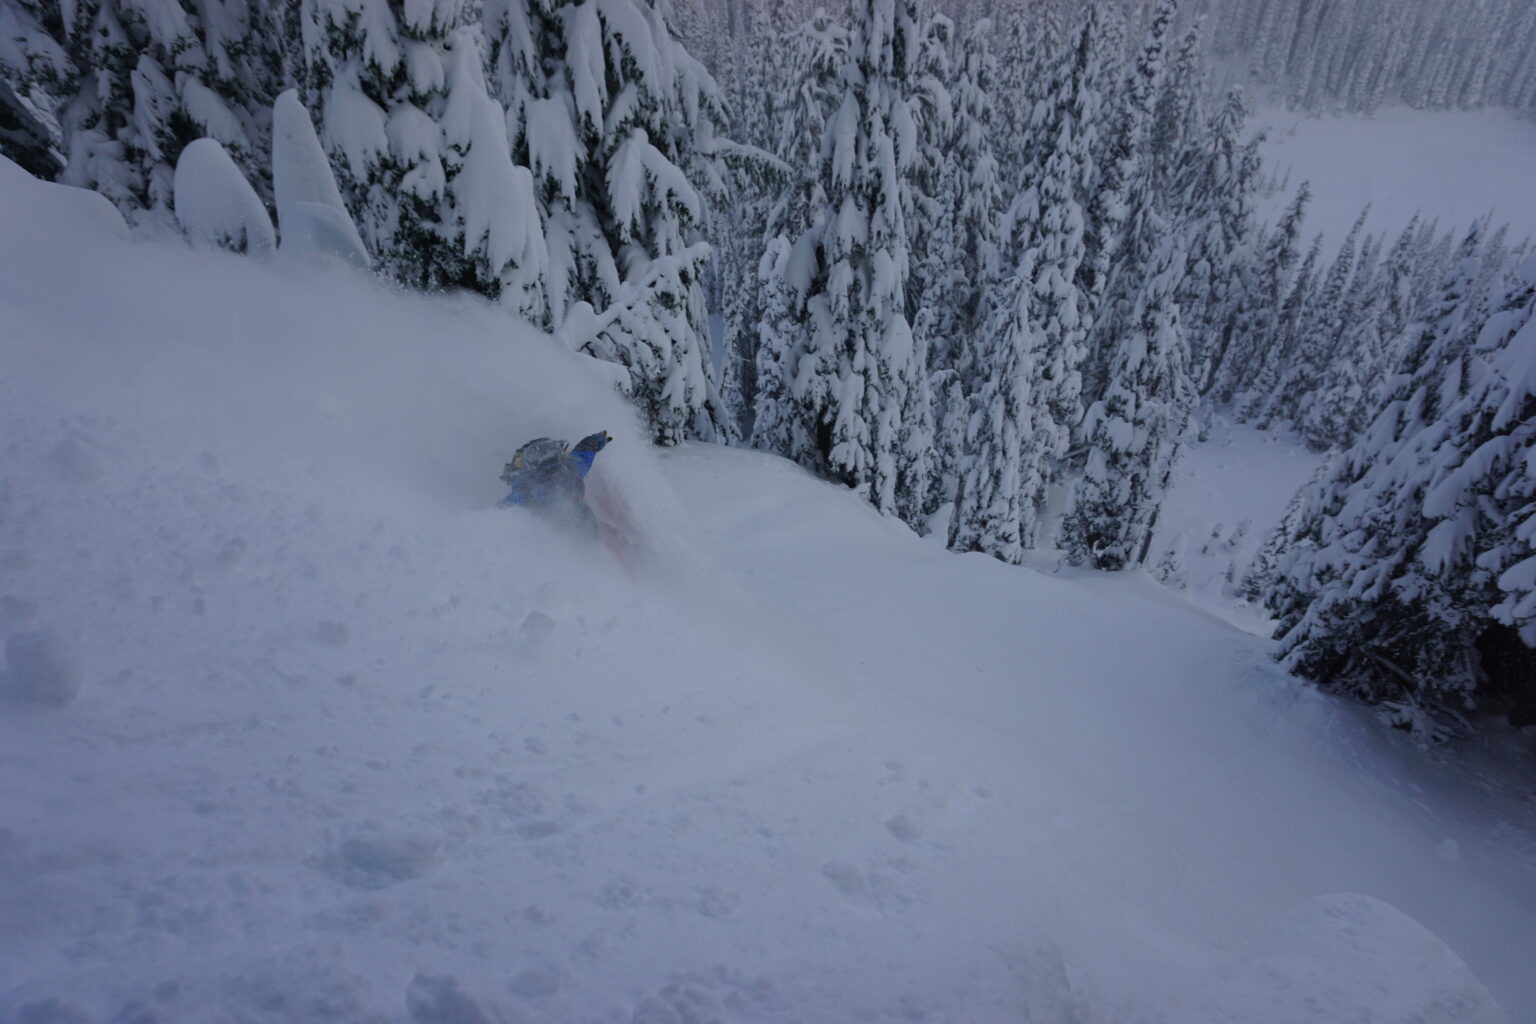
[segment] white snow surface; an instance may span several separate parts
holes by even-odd
[[[1492,746],[1441,761],[1276,671],[1264,642],[1137,574],[1044,573],[946,552],[780,458],[702,445],[652,453],[602,370],[478,300],[401,296],[340,265],[312,267],[121,239],[71,208],[68,198],[0,163],[0,637],[45,631],[81,684],[71,704],[0,700],[0,1020],[311,1021],[1019,1021],[1091,1024],[1306,1020],[1324,999],[1373,1021],[1490,1022],[1536,1018],[1536,826],[1530,796],[1499,780]],[[629,521],[626,565],[519,512],[494,510],[500,466],[524,438],[613,432],[588,482],[604,517]]]
[[[1274,625],[1263,610],[1238,599],[1238,586],[1272,530],[1278,525],[1292,497],[1315,473],[1325,457],[1309,451],[1300,437],[1285,431],[1263,431],[1217,417],[1201,426],[1204,443],[1183,445],[1173,469],[1173,482],[1159,516],[1148,558],[1151,573],[1163,583],[1182,592],[1193,603],[1247,631],[1268,637]]]
[[[1310,115],[1275,109],[1260,110],[1253,123],[1269,133],[1263,149],[1265,171],[1286,185],[1261,203],[1261,215],[1276,222],[1302,180],[1310,182],[1313,194],[1304,225],[1304,242],[1320,230],[1328,253],[1336,249],[1363,208],[1372,205],[1366,230],[1394,237],[1416,213],[1459,236],[1473,220],[1492,213],[1492,228],[1508,223],[1512,243],[1536,234],[1536,121],[1505,111],[1424,111],[1388,107],[1369,117],[1356,115]]]

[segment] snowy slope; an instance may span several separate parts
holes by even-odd
[[[1184,594],[1191,602],[1251,632],[1269,636],[1273,625],[1263,610],[1237,598],[1237,586],[1298,489],[1309,480],[1323,462],[1323,456],[1309,451],[1299,437],[1284,431],[1264,431],[1218,418],[1204,429],[1205,442],[1186,446],[1175,463],[1169,494],[1161,510],[1147,561],[1155,578]]]
[[[659,455],[644,449],[606,371],[474,302],[397,296],[340,268],[274,263],[120,240],[97,204],[0,169],[0,633],[55,629],[83,668],[80,698],[63,708],[0,703],[0,1020],[313,1021],[1145,1021],[1524,1020],[1536,1015],[1536,827],[1530,805],[1469,770],[1437,767],[1347,709],[1279,677],[1260,642],[1136,575],[1045,574],[945,552],[778,458],[696,445]],[[615,432],[591,479],[607,509],[626,508],[637,541],[631,571],[518,513],[492,510],[500,465],[523,437]]]
[[[1261,204],[1263,220],[1276,221],[1301,181],[1310,181],[1313,193],[1304,235],[1321,231],[1331,254],[1367,203],[1372,207],[1367,230],[1394,236],[1417,213],[1458,234],[1475,219],[1493,213],[1493,226],[1508,223],[1512,242],[1536,235],[1536,196],[1529,184],[1536,179],[1536,122],[1504,111],[1420,111],[1391,107],[1371,116],[1310,116],[1282,110],[1261,110],[1254,124],[1268,133],[1263,152],[1265,170],[1287,185]]]

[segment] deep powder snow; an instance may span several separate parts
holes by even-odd
[[[775,456],[695,445],[652,453],[603,368],[475,301],[400,296],[341,268],[126,241],[95,197],[34,182],[0,161],[0,633],[76,667],[79,693],[65,703],[30,701],[13,685],[46,671],[18,656],[0,712],[0,1019],[202,1021],[1216,1021],[1505,1021],[1536,1017],[1536,828],[1530,799],[1481,769],[1500,752],[1480,749],[1441,764],[1356,711],[1283,677],[1267,660],[1267,642],[1191,602],[1222,599],[1219,587],[1162,588],[1143,574],[1108,576],[955,556]],[[629,522],[628,566],[495,503],[499,468],[521,439],[614,432],[590,479],[597,503]],[[1239,430],[1192,462],[1181,488],[1300,472],[1287,447]],[[1190,500],[1177,529],[1201,533]]]

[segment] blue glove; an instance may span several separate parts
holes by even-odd
[[[606,431],[601,431],[584,438],[573,447],[573,454],[589,451],[595,453],[602,450],[612,439]]]

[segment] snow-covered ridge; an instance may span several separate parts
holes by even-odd
[[[1311,1006],[1458,1022],[1521,1020],[1536,1010],[1526,953],[1536,930],[1529,809],[1409,758],[1348,709],[1285,680],[1257,640],[1195,613],[1141,577],[1038,573],[943,551],[778,457],[698,445],[651,453],[606,370],[478,301],[400,295],[339,265],[253,259],[128,240],[104,201],[0,167],[0,640],[48,633],[78,665],[79,696],[61,707],[0,700],[0,1020],[469,1021],[876,1020],[1149,1022],[1302,1019]],[[612,431],[592,487],[629,510],[647,559],[635,572],[495,502],[499,467],[523,438]]]

